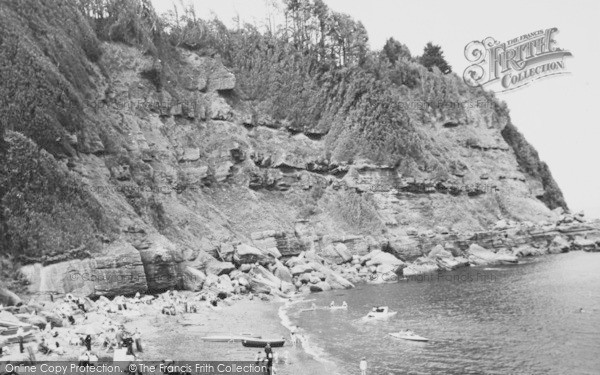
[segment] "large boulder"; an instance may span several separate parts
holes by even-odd
[[[234,258],[238,263],[245,264],[263,263],[266,259],[266,255],[259,249],[255,247],[245,244],[241,244],[236,247]]]
[[[385,265],[389,272],[396,272],[396,273],[407,265],[402,261],[391,254],[380,250],[374,250],[369,253],[361,258],[361,263],[367,266],[376,266]]]
[[[290,270],[284,265],[280,262],[277,262],[275,268],[274,275],[283,281],[290,283],[292,282],[293,276]]]
[[[249,273],[250,279],[250,286],[252,291],[258,292],[258,290],[263,290],[263,291],[268,289],[268,293],[270,293],[271,288],[277,290],[281,290],[282,280],[278,278],[265,268],[261,266],[257,266],[252,269]]]
[[[217,284],[217,290],[221,292],[223,292],[229,295],[233,293],[235,289],[233,284],[229,276],[229,275],[224,274],[226,275],[223,275],[219,276]]]
[[[494,253],[476,244],[471,244],[467,252],[467,258],[471,265],[488,265],[499,264],[518,263],[518,259],[515,255],[504,253]]]
[[[547,254],[548,250],[543,248],[537,248],[530,245],[525,244],[515,248],[512,251],[513,254],[519,257],[523,257],[536,256]]]
[[[346,279],[339,273],[321,264],[315,263],[311,263],[312,267],[319,272],[325,276],[325,281],[334,289],[347,289],[354,288],[354,286],[351,282]]]
[[[466,266],[469,264],[467,259],[462,257],[454,257],[452,253],[439,244],[432,249],[428,255],[428,259],[434,260],[440,270],[452,270],[457,268]],[[414,270],[408,271],[413,273]],[[421,269],[425,269],[422,266]]]
[[[223,274],[227,274],[234,270],[235,266],[230,262],[225,262],[219,261],[213,258],[214,259],[210,260],[205,264],[204,269],[207,275],[214,275],[219,276]]]
[[[436,259],[429,257],[422,257],[417,259],[411,264],[410,264],[401,271],[405,277],[412,277],[418,275],[435,272],[439,270],[440,268],[438,264]]]
[[[5,288],[0,288],[0,304],[4,306],[15,306],[21,303],[23,303],[22,302],[21,298],[11,291]]]
[[[306,273],[312,272],[315,268],[310,264],[300,264],[293,266],[290,270],[293,276],[297,276]]]
[[[337,264],[341,264],[346,263],[352,261],[353,257],[351,253],[348,249],[347,246],[342,243],[337,243],[335,244],[330,244],[324,247],[322,252],[322,256],[327,259]]]
[[[139,250],[147,281],[148,291],[161,291],[176,288],[180,281],[180,269],[178,264],[184,259],[179,247],[165,237],[159,234],[153,234],[146,237],[151,246],[147,248]]]
[[[570,250],[571,246],[570,244],[564,237],[560,236],[555,236],[550,244],[548,248],[548,252],[554,254],[560,253],[567,252]]]
[[[187,266],[186,266],[183,272],[183,287],[185,290],[196,291],[200,291],[202,288],[206,279],[206,275],[203,271]]]
[[[572,247],[577,250],[591,251],[595,251],[597,247],[595,241],[590,239],[584,238],[579,236],[577,237],[576,237],[572,244]]]

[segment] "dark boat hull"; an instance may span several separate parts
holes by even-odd
[[[268,342],[269,343],[271,347],[283,347],[285,342],[284,340],[242,340],[242,345],[245,347],[255,347],[262,348],[266,346]]]

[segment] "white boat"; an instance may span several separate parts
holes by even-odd
[[[367,321],[374,320],[384,319],[388,318],[397,314],[397,312],[390,312],[387,306],[380,306],[378,307],[373,307],[373,309],[364,317],[362,319]]]
[[[330,306],[329,309],[332,310],[347,310],[348,308],[348,306],[346,305],[341,305],[337,306]]]
[[[395,338],[413,341],[425,342],[429,341],[429,339],[415,334],[411,331],[399,331],[401,332],[389,333],[389,335]]]

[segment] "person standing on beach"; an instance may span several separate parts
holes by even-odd
[[[19,345],[20,353],[24,353],[24,331],[22,327],[20,325],[19,328],[17,330],[16,334],[19,341]]]
[[[91,351],[91,345],[92,339],[90,334],[89,334],[85,337],[84,342],[86,347],[88,351]]]
[[[137,352],[143,352],[142,342],[141,338],[141,334],[138,328],[136,328],[133,334],[133,338],[135,343]]]
[[[269,342],[267,343],[265,347],[265,353],[267,361],[268,374],[270,375],[272,374],[273,358],[273,352]]]
[[[367,362],[365,357],[363,357],[360,362],[359,365],[359,367],[361,371],[361,375],[366,375],[367,373]]]

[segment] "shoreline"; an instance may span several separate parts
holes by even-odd
[[[165,359],[207,361],[254,361],[259,350],[264,353],[262,349],[244,347],[239,343],[206,342],[200,339],[204,336],[223,334],[254,334],[271,339],[285,338],[286,342],[285,347],[274,349],[282,361],[275,364],[279,374],[310,375],[317,373],[337,374],[338,369],[335,363],[321,355],[320,350],[311,343],[309,333],[301,331],[304,337],[303,344],[292,348],[289,338],[293,323],[288,311],[292,305],[310,302],[310,294],[296,295],[293,299],[283,299],[279,297],[263,297],[246,295],[230,297],[222,301],[217,309],[210,308],[207,304],[201,305],[196,313],[179,313],[174,316],[161,314],[161,296],[151,304],[134,303],[135,299],[127,299],[132,306],[127,315],[122,312],[104,312],[97,301],[86,319],[80,314],[76,315],[77,324],[73,326],[69,325],[57,329],[61,334],[76,330],[78,326],[87,324],[95,319],[110,319],[119,324],[123,324],[129,332],[139,329],[142,334],[144,352],[140,353],[139,359],[153,361]],[[59,357],[55,354],[48,356],[37,353],[36,349],[39,342],[38,338],[28,345],[33,347],[39,360],[76,359],[83,349],[62,344],[67,353]],[[100,358],[112,357],[112,352],[101,349],[95,341],[93,349]],[[192,292],[174,292],[183,299],[192,300],[199,294]],[[62,302],[58,301],[51,303],[47,302],[43,309],[47,311],[58,306]],[[419,274],[424,277],[447,273],[442,271]],[[490,265],[470,266],[486,270]],[[523,259],[544,258],[540,256],[519,257]],[[3,360],[13,360],[4,355]],[[14,345],[10,351],[14,353]],[[366,282],[363,284],[378,284]]]

